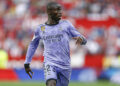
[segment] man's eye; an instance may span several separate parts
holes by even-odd
[[[61,8],[58,8],[58,10],[61,10]]]
[[[50,11],[54,9],[49,9]]]

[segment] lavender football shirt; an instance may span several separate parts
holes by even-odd
[[[25,64],[28,63],[30,63],[34,54],[35,51],[38,46],[40,40],[43,40],[44,48],[44,63],[47,63],[64,69],[69,69],[70,67],[70,51],[69,42],[72,37],[83,37],[74,27],[69,21],[65,20],[62,20],[58,23],[60,24],[54,25],[50,25],[42,24],[40,25],[36,28],[34,36],[30,44],[29,44],[26,56]]]

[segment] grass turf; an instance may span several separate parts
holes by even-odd
[[[12,82],[4,81],[0,81],[0,86],[44,86],[46,85],[42,82]],[[120,86],[120,83],[119,85],[114,83],[114,84],[107,81],[97,81],[99,82],[87,83],[74,82],[70,82],[69,86]]]

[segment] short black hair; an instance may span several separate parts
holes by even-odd
[[[52,6],[60,3],[55,2],[49,2],[48,4],[47,2],[46,9],[50,9],[48,8]]]

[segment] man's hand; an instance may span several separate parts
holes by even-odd
[[[87,41],[86,39],[82,37],[83,38],[78,37],[74,37],[72,38],[76,40],[76,44],[80,45],[84,45],[88,42]]]
[[[30,64],[24,64],[24,67],[26,72],[30,77],[31,79],[33,74],[33,73],[30,67]]]

